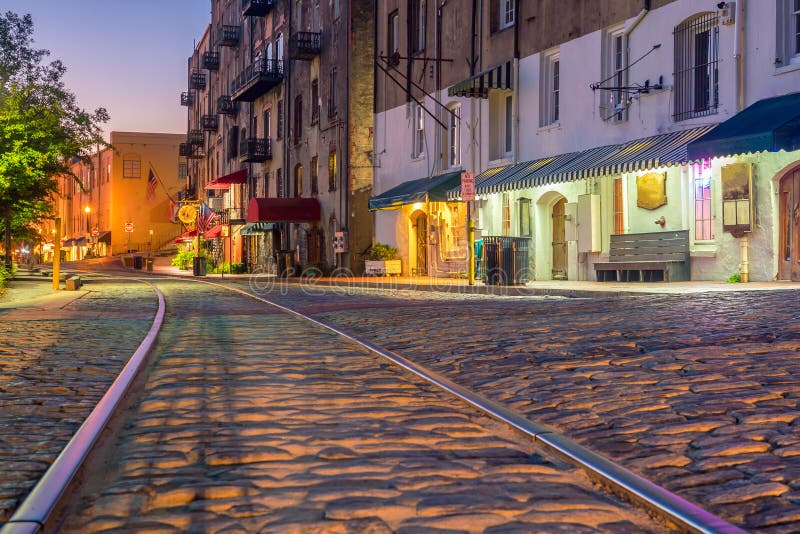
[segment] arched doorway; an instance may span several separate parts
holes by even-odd
[[[779,278],[783,280],[800,281],[800,167],[786,173],[780,181],[779,192],[780,197],[779,256]]]
[[[414,235],[411,241],[411,245],[415,250],[415,260],[411,266],[415,273],[421,275],[427,274],[427,264],[428,266],[427,249],[428,242],[427,235],[428,232],[427,215],[422,211],[416,213],[412,221],[412,226]]]
[[[552,212],[552,279],[557,280],[567,280],[567,244],[565,232],[565,211],[566,199],[562,198],[553,205]]]

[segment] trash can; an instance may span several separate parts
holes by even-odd
[[[523,284],[529,281],[528,256],[528,250],[529,238],[498,236],[483,236],[483,256],[482,267],[484,275],[484,280],[487,285],[512,285]]]
[[[193,276],[206,276],[206,258],[203,256],[193,257]]]
[[[147,259],[146,257],[146,271],[149,272],[153,272],[153,261],[154,261],[152,257],[148,257]]]
[[[133,257],[134,263],[133,261],[133,265],[135,269],[142,269],[143,267],[143,257],[138,255],[137,255]]]
[[[128,268],[133,267],[133,258],[130,256],[123,256],[123,265]]]

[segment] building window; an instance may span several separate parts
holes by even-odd
[[[123,178],[141,178],[141,161],[137,159],[137,160],[130,159],[128,160],[123,160]]]
[[[276,60],[284,60],[284,39],[282,33],[278,33],[276,40]]]
[[[338,0],[331,0],[332,9],[333,17],[334,20],[338,19],[340,15],[340,1]]]
[[[276,171],[276,197],[282,197],[286,196],[285,194],[284,183],[282,173],[282,168],[278,168]]]
[[[303,126],[302,115],[302,95],[298,95],[295,99],[294,120],[294,138],[295,144],[299,143],[302,138],[303,131],[302,130]]]
[[[389,15],[387,27],[387,50],[388,54],[387,61],[390,66],[395,66],[399,64],[399,15],[397,9]]]
[[[304,31],[303,22],[302,0],[295,0],[295,18],[296,26],[295,30],[298,32]]]
[[[424,118],[422,106],[418,103],[414,102],[411,107],[412,127],[412,158],[421,158],[424,154],[424,139],[425,135],[424,128]]]
[[[412,28],[411,32],[412,38],[412,52],[420,52],[425,50],[426,18],[426,5],[425,0],[413,0],[412,7]]]
[[[521,237],[532,237],[531,212],[531,200],[526,198],[522,198],[518,200],[519,216],[519,232]]]
[[[329,153],[328,163],[329,191],[330,192],[336,191],[337,179],[337,158],[336,149],[332,149]]]
[[[489,120],[490,134],[489,142],[490,160],[495,160],[512,157],[513,153],[513,95],[506,91],[492,91],[489,95]]]
[[[187,171],[187,164],[184,162],[179,162],[178,167],[178,179],[181,180],[185,180],[188,174]]]
[[[294,185],[294,197],[301,197],[303,192],[303,188],[302,184],[303,178],[303,170],[302,165],[298,164],[295,166]]]
[[[674,32],[675,48],[674,97],[674,120],[679,121],[691,118],[713,114],[717,112],[719,96],[718,81],[718,30],[717,14],[709,12],[688,19],[676,27]]]
[[[502,236],[511,236],[511,216],[510,199],[508,193],[503,193],[502,200],[502,227],[501,232]]]
[[[312,196],[318,195],[318,156],[314,155],[311,159],[310,170],[310,191]]]
[[[712,202],[712,171],[710,165],[706,164],[695,164],[694,185],[694,208],[695,230],[695,241],[711,240],[714,238],[713,232],[711,208]]]
[[[284,114],[283,113],[283,101],[278,99],[276,112],[277,114],[277,130],[276,135],[277,139],[283,139],[284,120],[283,119]]]
[[[544,53],[542,57],[541,71],[540,126],[542,127],[558,123],[560,118],[560,69],[559,50]]]
[[[500,20],[499,29],[504,29],[513,26],[515,21],[515,0],[499,0],[500,8],[499,12],[500,16]]]
[[[318,124],[319,120],[320,105],[319,102],[319,88],[318,79],[313,79],[311,85],[311,124],[313,125]]]
[[[777,43],[775,63],[776,67],[784,66],[796,63],[800,63],[800,0],[777,0]]]
[[[460,140],[461,133],[460,130],[460,122],[461,107],[459,103],[449,108],[449,112],[447,115],[447,122],[448,126],[446,134],[446,167],[457,167],[461,165]]]
[[[627,94],[621,89],[627,85],[627,68],[628,64],[627,49],[627,39],[622,28],[618,28],[604,32],[602,52],[603,86],[608,89],[603,92],[600,107],[600,115],[603,120],[615,122],[627,120]]]
[[[271,108],[264,110],[264,137],[268,139],[271,138]]]
[[[333,118],[336,114],[336,78],[337,70],[335,67],[330,70],[329,81],[329,89],[328,112],[328,116]]]
[[[505,121],[504,130],[505,134],[504,139],[504,152],[509,157],[512,153],[512,137],[513,115],[513,99],[512,95],[507,95],[505,98]]]
[[[239,144],[238,125],[232,125],[228,132],[228,146],[227,155],[228,159],[232,159],[237,157]]]
[[[312,32],[319,33],[321,28],[320,21],[320,17],[319,0],[313,0],[312,23]]]
[[[624,215],[623,177],[615,177],[613,181],[613,233],[617,235],[625,233]]]

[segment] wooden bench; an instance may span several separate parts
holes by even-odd
[[[598,281],[640,281],[644,282],[665,281],[688,281],[690,277],[689,230],[630,234],[611,235],[609,261],[595,263],[594,267]]]

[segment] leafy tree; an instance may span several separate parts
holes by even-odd
[[[100,108],[91,113],[79,108],[74,94],[67,89],[63,81],[66,69],[60,61],[42,63],[49,51],[32,48],[33,23],[29,15],[21,16],[8,12],[0,16],[0,227],[3,231],[6,252],[10,250],[12,233],[25,234],[31,223],[53,215],[53,199],[58,190],[59,176],[70,175],[69,166],[73,158],[88,159],[92,146],[107,145],[103,140],[100,125],[108,120],[106,109]],[[6,254],[6,264],[10,269],[11,261],[10,254]]]

